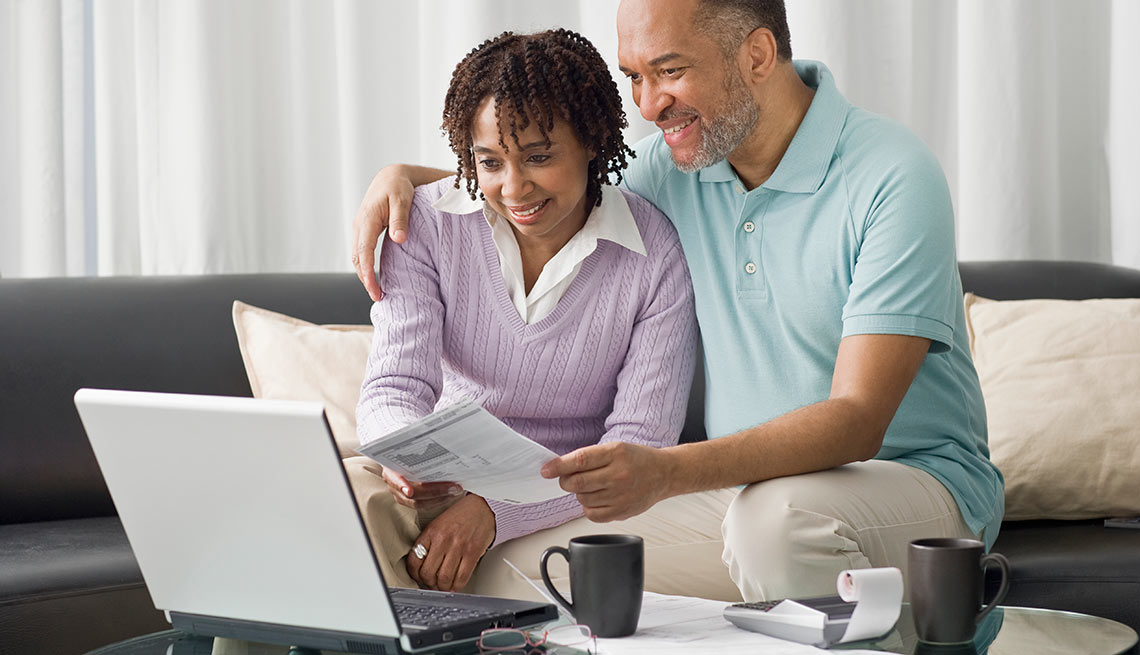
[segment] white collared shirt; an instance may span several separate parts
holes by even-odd
[[[592,208],[584,225],[545,265],[529,294],[525,290],[521,253],[510,222],[480,200],[472,200],[463,189],[450,189],[431,206],[436,209],[453,214],[468,214],[481,210],[491,230],[506,288],[513,304],[526,324],[536,323],[552,312],[579,272],[584,261],[596,248],[599,239],[609,240],[645,257],[646,249],[633,215],[622,192],[611,185],[602,185],[602,205]]]

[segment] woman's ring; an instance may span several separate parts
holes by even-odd
[[[418,543],[413,550],[413,554],[419,559],[423,560],[427,554],[427,549],[425,545],[421,543]]]

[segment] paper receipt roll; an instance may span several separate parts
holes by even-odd
[[[857,603],[841,642],[846,642],[877,637],[886,633],[894,626],[900,615],[903,592],[903,581],[899,568],[881,568],[849,570],[840,573],[837,582],[837,593],[844,601]]]

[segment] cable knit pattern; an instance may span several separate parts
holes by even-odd
[[[365,444],[460,399],[473,399],[513,429],[561,455],[587,445],[617,440],[659,447],[676,444],[684,420],[695,357],[696,327],[690,278],[674,228],[650,202],[623,190],[646,247],[647,257],[602,239],[551,314],[528,326],[512,304],[504,283],[490,228],[480,212],[455,216],[430,207],[452,183],[450,179],[416,189],[406,244],[385,243],[381,260],[384,297],[372,307],[374,338],[357,413],[359,440]],[[517,506],[488,499],[496,519],[496,544],[575,519],[584,513],[574,495],[539,503]]]

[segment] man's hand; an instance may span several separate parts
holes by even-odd
[[[414,196],[414,187],[436,181],[456,174],[445,170],[410,165],[394,164],[382,169],[372,180],[353,221],[352,261],[358,277],[374,302],[382,298],[382,290],[375,274],[374,253],[382,231],[387,226],[390,239],[401,244],[407,239],[409,214]]]
[[[406,174],[401,173],[400,165],[392,165],[381,170],[372,180],[353,221],[353,253],[352,260],[357,276],[365,287],[373,301],[378,301],[383,295],[374,270],[374,253],[381,233],[385,227],[389,227],[389,237],[398,244],[406,240],[409,212],[414,192],[414,187]]]
[[[604,522],[626,519],[644,512],[658,502],[673,495],[670,484],[675,475],[667,449],[659,449],[622,442],[611,442],[581,448],[549,462],[542,468],[542,476],[548,478],[559,477],[561,488],[576,495],[584,509],[586,517],[595,522]]]
[[[444,591],[460,591],[467,585],[479,561],[493,542],[496,534],[495,516],[486,501],[478,495],[469,494],[445,511],[425,528],[416,541],[417,547],[406,556],[406,567],[410,576],[423,587]],[[415,553],[420,545],[427,551],[422,559]]]
[[[452,482],[410,482],[394,471],[383,467],[381,474],[396,502],[400,504],[418,511],[436,510],[443,506],[453,504],[459,500],[465,493],[459,484]]]

